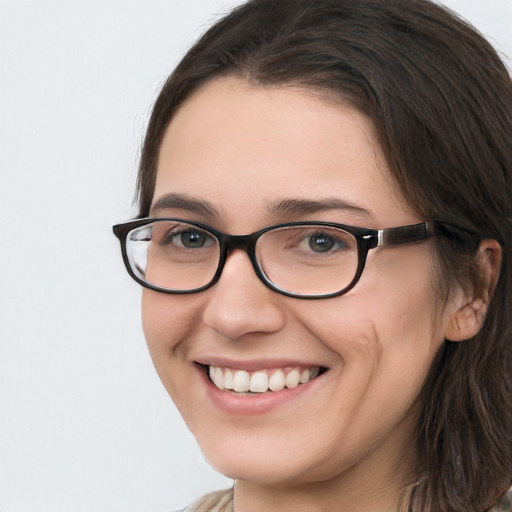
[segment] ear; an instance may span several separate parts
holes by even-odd
[[[502,250],[500,245],[497,241],[490,239],[485,239],[480,244],[475,257],[476,257],[479,263],[480,270],[483,281],[483,285],[477,296],[467,297],[465,293],[458,297],[456,309],[450,316],[448,325],[445,330],[445,339],[456,342],[469,339],[476,335],[482,327],[488,310],[490,300],[494,292],[499,275],[502,256]]]

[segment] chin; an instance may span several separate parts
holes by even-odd
[[[241,435],[231,434],[220,434],[218,430],[210,436],[196,436],[204,456],[209,464],[218,472],[229,478],[265,485],[288,485],[309,483],[331,478],[334,471],[332,451],[325,447],[315,446],[309,443],[308,451],[296,449],[303,443],[293,441],[293,436],[284,436],[290,438],[287,444],[283,438],[271,433],[267,435],[260,432],[245,433]],[[335,464],[338,469],[340,464]],[[325,464],[326,459],[329,463]]]

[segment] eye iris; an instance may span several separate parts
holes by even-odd
[[[196,232],[188,231],[184,231],[186,232],[181,233],[181,242],[185,248],[199,248],[205,246],[205,236],[200,233]]]
[[[326,252],[333,248],[334,243],[331,237],[325,234],[318,234],[310,237],[309,244],[311,249],[316,252]]]

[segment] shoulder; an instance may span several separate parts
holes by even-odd
[[[232,489],[213,492],[206,495],[195,502],[180,512],[233,512],[232,505]]]

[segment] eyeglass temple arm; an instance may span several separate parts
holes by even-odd
[[[433,221],[426,222],[412,225],[385,229],[376,231],[378,239],[377,243],[377,247],[399,245],[423,240],[439,233],[439,224]]]

